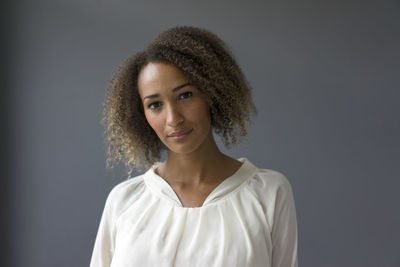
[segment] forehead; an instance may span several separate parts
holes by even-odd
[[[183,82],[187,82],[188,80],[187,78],[181,70],[173,65],[164,63],[155,62],[151,62],[144,66],[140,72],[138,78],[138,82],[139,92],[144,91],[160,89],[171,89],[179,85]]]

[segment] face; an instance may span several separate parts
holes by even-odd
[[[176,67],[172,65],[164,63],[148,63],[141,71],[138,78],[138,84],[139,94],[143,104],[145,116],[148,122],[163,143],[167,146],[170,151],[183,154],[192,153],[207,143],[207,138],[212,138],[211,127],[211,120],[209,108],[204,96],[197,88],[190,84],[185,75]]]

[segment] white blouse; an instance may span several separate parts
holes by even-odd
[[[159,163],[154,164],[146,173],[123,182],[116,186],[110,193],[107,199],[101,220],[90,265],[92,267],[121,267],[125,266],[152,267],[189,267],[235,267],[297,267],[297,226],[295,205],[291,186],[285,176],[277,171],[257,168],[245,158],[239,158],[243,163],[239,169],[215,188],[206,199],[201,207],[183,207],[177,196],[169,184],[154,172]]]

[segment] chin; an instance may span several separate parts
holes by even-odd
[[[197,150],[197,147],[182,145],[183,146],[172,145],[168,145],[168,150],[169,150],[174,153],[179,154],[183,154],[183,155],[192,153],[193,152]]]
[[[183,155],[192,153],[197,150],[201,146],[201,142],[197,142],[194,140],[188,140],[184,142],[175,142],[172,140],[167,140],[169,141],[164,143],[165,145],[168,149],[170,151],[177,154],[183,154]]]

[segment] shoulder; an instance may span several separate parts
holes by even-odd
[[[265,168],[261,168],[257,167],[246,158],[238,159],[246,164],[242,167],[245,169],[242,173],[248,177],[247,184],[253,192],[257,194],[260,197],[274,197],[280,192],[285,192],[292,193],[292,189],[289,181],[285,175],[279,171]]]
[[[111,217],[117,217],[125,210],[140,196],[143,191],[145,186],[144,183],[144,174],[138,176],[130,178],[127,180],[120,183],[113,188],[110,192],[108,196],[106,201],[105,208],[108,212]]]
[[[256,173],[252,178],[250,181],[250,186],[251,184],[255,188],[261,189],[263,191],[268,191],[269,193],[273,192],[282,191],[292,191],[292,188],[290,183],[286,176],[282,173],[278,171],[269,169],[258,169]]]
[[[275,221],[284,213],[295,214],[295,205],[292,187],[289,181],[285,175],[278,171],[267,169],[259,169],[256,173],[249,181],[249,188],[258,200],[263,209],[271,229],[273,229]]]
[[[282,173],[278,171],[269,169],[258,169],[253,177],[249,181],[248,185],[250,189],[260,202],[264,209],[273,211],[278,205],[282,205],[284,202],[289,203],[294,202],[293,192],[292,187],[287,177]]]

